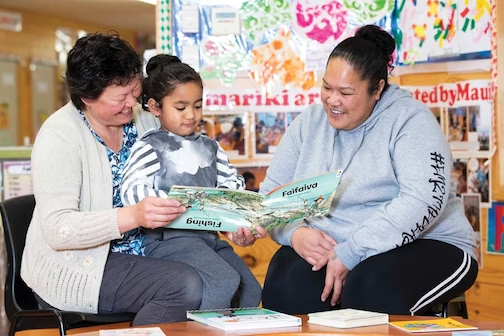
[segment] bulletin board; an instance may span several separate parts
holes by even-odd
[[[396,65],[415,63],[490,58],[491,14],[490,0],[278,0],[274,1],[262,0],[172,0],[173,53],[198,70],[204,79],[219,79],[223,86],[231,87],[238,76],[250,76],[270,93],[288,87],[311,89],[316,81],[317,71],[324,69],[328,55],[337,43],[352,35],[358,27],[367,24],[376,24],[392,34],[397,43]]]
[[[172,15],[173,53],[199,71],[205,82],[220,82],[218,86],[205,87],[205,116],[202,126],[203,132],[216,139],[227,152],[232,162],[243,170],[252,167],[267,167],[282,136],[293,119],[310,104],[319,102],[320,76],[331,51],[337,43],[352,35],[358,27],[367,24],[376,24],[393,35],[397,44],[395,62],[397,66],[425,63],[491,58],[491,0],[279,0],[275,1],[257,0],[212,1],[208,0],[171,0]],[[460,194],[478,194],[478,209],[491,206],[490,171],[488,161],[495,150],[492,126],[493,106],[492,80],[482,83],[471,83],[486,93],[476,100],[464,95],[456,101],[426,102],[437,117],[455,155],[455,173],[462,172]],[[480,165],[486,169],[486,187],[476,186],[471,174],[478,173]],[[443,88],[443,82],[436,80],[434,85],[421,88],[426,94]],[[244,78],[253,85],[236,90],[237,82]],[[452,78],[445,84],[445,88],[458,89]],[[468,204],[475,204],[475,197],[465,196]],[[410,87],[413,94],[418,87]],[[422,91],[417,98],[422,100]]]

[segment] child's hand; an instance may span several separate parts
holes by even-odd
[[[243,247],[253,245],[257,239],[267,237],[267,233],[265,229],[261,227],[256,227],[257,233],[253,234],[251,230],[248,228],[239,227],[237,232],[223,232],[224,235],[230,240],[237,245]]]

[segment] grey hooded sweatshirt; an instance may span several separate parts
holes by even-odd
[[[433,239],[451,244],[463,250],[476,259],[474,232],[464,213],[461,201],[451,189],[451,174],[452,160],[449,145],[435,117],[428,107],[413,98],[409,92],[392,84],[383,94],[368,119],[353,130],[338,130],[329,125],[323,105],[312,105],[292,122],[278,147],[264,182],[260,185],[260,192],[265,194],[282,184],[337,169],[343,169],[343,174],[329,216],[301,221],[273,229],[269,233],[278,244],[290,246],[292,233],[299,227],[306,226],[324,231],[336,240],[335,252],[345,266],[351,270],[360,262],[374,255],[388,251],[419,239]]]

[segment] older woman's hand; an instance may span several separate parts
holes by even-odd
[[[164,226],[181,215],[187,209],[177,201],[172,199],[167,199],[156,197],[145,197],[143,200],[136,204],[137,210],[137,214],[136,218],[139,224],[143,227],[150,228],[152,229]]]
[[[266,237],[267,233],[265,229],[261,227],[256,227],[257,233],[253,234],[249,228],[240,227],[237,232],[222,232],[225,236],[235,244],[242,247],[253,245],[257,239]]]
[[[178,217],[187,210],[178,201],[171,199],[167,199],[156,197],[147,196],[138,203],[137,204],[119,209],[118,216],[118,225],[121,233],[140,227],[143,227],[152,229],[164,226]]]

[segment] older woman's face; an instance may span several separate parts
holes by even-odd
[[[323,80],[323,84],[321,90],[321,99],[328,118],[329,123],[336,129],[345,130],[351,130],[362,124],[370,115],[383,89],[382,82],[378,90],[371,95],[368,92],[368,80],[362,80],[360,74],[354,71],[353,67],[341,58],[333,58],[328,62]]]
[[[116,126],[123,125],[131,121],[133,117],[132,109],[137,103],[137,99],[141,93],[141,82],[139,78],[136,78],[128,84],[124,86],[112,85],[108,86],[98,98],[94,100],[82,99],[86,106],[85,112],[90,115],[90,117],[104,126]]]

